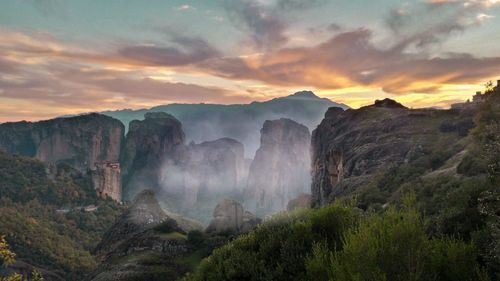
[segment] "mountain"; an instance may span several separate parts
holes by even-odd
[[[224,105],[212,104],[173,104],[157,106],[149,109],[106,111],[100,113],[121,120],[126,127],[133,120],[142,120],[145,113],[162,111],[171,114],[181,122],[188,142],[193,141],[197,143],[228,137],[243,143],[245,150],[245,157],[252,158],[259,145],[259,131],[265,120],[272,120],[282,118],[288,118],[305,125],[311,130],[318,125],[327,109],[331,107],[339,107],[343,109],[349,109],[346,105],[333,102],[329,99],[317,97],[312,91],[302,91],[286,97],[277,98],[263,102],[253,102],[249,104]]]
[[[410,109],[390,99],[385,99],[368,106],[355,110],[344,111],[337,108],[330,108],[325,115],[324,119],[312,134],[312,191],[314,204],[317,206],[329,203],[336,197],[348,195],[368,184],[376,174],[392,168],[404,165],[415,165],[424,172],[437,172],[438,168],[448,162],[450,168],[456,168],[463,156],[463,152],[466,148],[466,139],[468,131],[474,127],[473,118],[475,113],[473,109],[456,110]],[[449,169],[449,173],[453,173],[454,169]]]

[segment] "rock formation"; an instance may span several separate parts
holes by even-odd
[[[310,135],[309,131],[306,127],[291,120],[282,118],[282,119],[271,121],[266,121],[261,130],[261,144],[250,167],[248,178],[248,183],[245,193],[245,206],[248,210],[257,212],[259,216],[286,209],[287,202],[302,193],[308,192],[310,187]]]
[[[253,158],[259,146],[259,131],[266,120],[271,120],[283,117],[294,120],[308,127],[310,131],[316,127],[322,119],[324,114],[329,107],[337,106],[345,109],[350,108],[343,104],[335,103],[326,98],[321,98],[309,91],[301,91],[289,96],[276,98],[268,101],[260,102],[253,102],[249,104],[218,105],[212,104],[173,104],[157,106],[150,109],[108,111],[102,113],[118,119],[127,125],[132,120],[141,120],[146,112],[167,112],[173,115],[182,123],[184,131],[189,140],[197,143],[227,137],[235,139],[242,143],[245,147],[245,157]]]
[[[117,218],[115,224],[104,234],[100,243],[96,248],[96,253],[99,259],[102,260],[108,258],[104,256],[112,252],[117,249],[119,245],[129,238],[136,234],[156,226],[169,219],[158,203],[152,190],[142,190],[133,200],[127,211]]]
[[[44,281],[65,281],[62,277],[50,271],[43,268],[37,267],[19,260],[14,263],[9,265],[8,267],[3,267],[5,266],[0,267],[0,279],[3,278],[2,280],[11,280],[6,278],[7,276],[11,276],[15,274],[19,274],[23,276],[21,280],[29,280],[31,277],[33,271],[35,270],[39,272],[43,278]]]
[[[234,200],[229,199],[225,199],[216,206],[213,212],[213,218],[206,230],[208,232],[218,232],[225,231],[229,230],[241,233],[247,232],[253,229],[261,223],[261,219],[249,212],[244,210],[242,205],[238,202]]]
[[[198,192],[213,193],[226,193],[241,189],[246,181],[246,176],[243,144],[237,141],[229,138],[224,138],[213,141],[209,141],[198,144],[191,143],[188,148],[189,152],[189,159],[186,171],[185,189],[192,191],[196,196]]]
[[[143,190],[134,199],[130,207],[124,214],[117,218],[115,223],[104,235],[100,243],[95,250],[97,258],[101,263],[97,271],[93,273],[91,280],[97,281],[126,280],[178,280],[188,269],[180,267],[175,262],[177,258],[185,257],[190,253],[186,243],[186,239],[183,235],[184,231],[178,227],[176,222],[165,214],[158,203],[152,190]],[[136,257],[131,259],[128,257]]]
[[[33,157],[46,162],[56,162],[63,161],[68,163],[80,171],[85,173],[89,169],[93,169],[95,162],[110,161],[114,162],[118,161],[124,132],[124,127],[121,122],[110,117],[98,114],[91,114],[67,118],[60,118],[37,122],[26,122],[4,123],[0,125],[0,149],[10,153],[16,153],[24,156]]]
[[[122,181],[120,168],[120,164],[117,162],[104,161],[106,162],[97,162],[92,172],[92,176],[94,187],[98,193],[101,198],[109,197],[116,201],[121,202],[122,190]]]
[[[432,150],[435,143],[443,143],[439,138],[445,130],[455,131],[460,135],[460,131],[468,131],[473,125],[471,120],[474,113],[448,110],[422,109],[409,109],[390,99],[376,101],[374,105],[363,107],[359,109],[344,111],[338,108],[331,108],[326,112],[325,117],[319,126],[313,131],[311,144],[312,148],[312,184],[311,188],[314,206],[326,204],[332,201],[334,197],[348,194],[367,184],[376,172],[392,166],[412,162]],[[451,123],[459,125],[451,127],[442,125]]]
[[[181,167],[186,159],[185,142],[185,136],[180,122],[172,116],[166,113],[160,112],[155,113],[147,113],[143,121],[134,120],[130,123],[121,160],[121,166],[124,177],[124,189],[125,197],[129,198],[143,189],[152,189],[159,192],[160,181],[164,181],[170,186],[183,186],[183,180],[179,175],[180,170],[174,168]],[[173,168],[167,171],[163,174],[159,172],[163,165]]]

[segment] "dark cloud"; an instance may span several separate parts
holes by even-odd
[[[44,16],[47,17],[56,15],[62,17],[66,17],[67,15],[67,8],[65,5],[64,1],[58,0],[23,0],[29,3],[40,13]]]
[[[176,66],[185,65],[206,60],[207,59],[220,55],[218,51],[201,38],[189,37],[177,35],[173,35],[171,38],[171,43],[178,46],[161,47],[152,45],[144,45],[124,47],[118,50],[118,55],[123,56],[123,58],[137,61],[152,65]]]
[[[276,4],[276,7],[281,10],[290,10],[292,11],[309,9],[320,6],[321,5],[327,2],[326,0],[278,0]]]
[[[342,26],[336,23],[332,23],[327,26],[327,30],[332,31],[338,31],[342,30]]]
[[[255,44],[260,48],[268,48],[281,45],[287,42],[287,38],[284,34],[285,28],[285,22],[272,9],[268,9],[262,4],[258,2],[250,0],[237,1],[227,0],[222,3],[228,14],[228,18],[234,23],[236,27],[247,32]]]
[[[467,29],[481,25],[482,19],[477,17],[478,13],[483,7],[477,3],[471,3],[467,5],[460,1],[428,1],[409,6],[407,5],[401,8],[391,10],[385,20],[385,24],[394,35],[396,41],[408,47],[424,48],[428,46],[442,42],[454,34],[461,33]]]
[[[275,3],[265,4],[262,1],[250,0],[235,1],[231,0],[223,0],[223,6],[228,13],[228,17],[235,26],[248,34],[254,44],[261,49],[274,49],[280,47],[289,40],[285,34],[286,28],[290,23],[286,16],[287,12],[300,11],[319,6],[327,1],[320,0],[303,1],[299,0],[280,0]]]

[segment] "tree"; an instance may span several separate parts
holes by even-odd
[[[2,265],[6,267],[15,262],[15,253],[12,252],[9,247],[5,239],[5,237],[3,234],[0,238],[0,260],[2,264]],[[18,281],[22,280],[22,275],[18,274],[16,274],[6,277],[0,277],[0,281]]]
[[[0,236],[0,261],[2,265],[6,267],[13,263],[15,263],[15,258],[16,254],[11,251],[5,239],[5,235]],[[0,277],[0,281],[21,281],[22,279],[22,275],[20,274],[14,273],[16,274],[10,276],[4,277]],[[40,273],[36,270],[35,269],[32,273],[31,277],[31,281],[42,281],[44,280]]]

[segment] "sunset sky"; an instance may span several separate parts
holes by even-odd
[[[410,1],[388,0],[353,1],[289,0],[202,0],[198,1],[174,0],[121,1],[73,0],[0,0],[0,122],[45,119],[67,114],[128,108],[136,109],[171,103],[246,103],[288,95],[300,90],[312,90],[319,96],[354,107],[370,104],[376,99],[391,97],[411,107],[447,106],[471,97],[476,90],[482,90],[486,81],[500,79],[500,0],[418,0]]]

